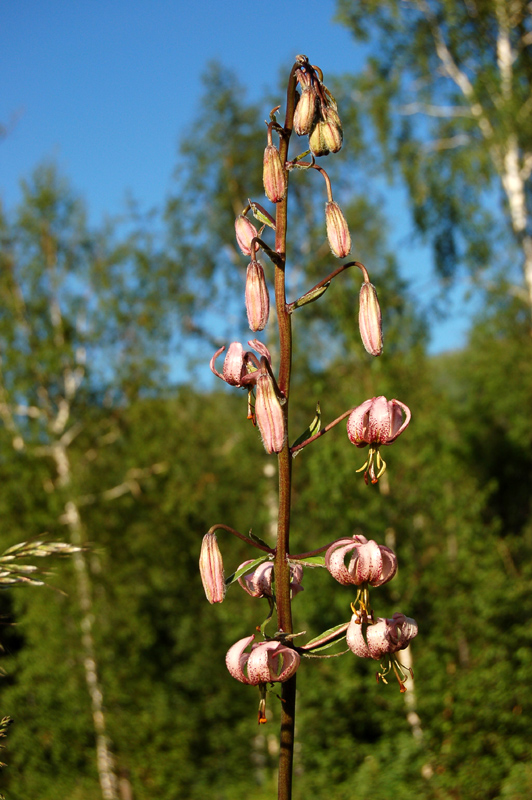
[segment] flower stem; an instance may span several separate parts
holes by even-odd
[[[276,590],[278,630],[288,634],[293,633],[290,592],[290,567],[288,562],[290,522],[292,461],[288,442],[289,400],[292,359],[292,340],[291,317],[287,310],[285,277],[287,222],[287,193],[285,198],[276,205],[276,227],[275,250],[279,257],[275,262],[275,293],[280,355],[278,385],[286,400],[283,409],[287,434],[286,444],[278,457],[279,481],[279,509],[276,554],[274,564]],[[281,726],[278,783],[278,800],[291,800],[293,762],[295,715],[295,692],[296,680],[294,676],[283,684],[281,710]],[[300,64],[295,63],[291,71],[287,91],[287,105],[284,129],[280,133],[279,150],[282,164],[286,164],[295,106],[296,71]]]

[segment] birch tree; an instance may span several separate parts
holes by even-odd
[[[460,263],[468,265],[476,279],[481,278],[488,289],[494,274],[485,269],[489,262],[497,264],[497,279],[503,270],[506,287],[532,310],[532,84],[532,5],[524,0],[359,0],[338,0],[339,19],[352,30],[355,39],[373,43],[365,72],[354,82],[353,89],[362,112],[369,112],[380,147],[390,172],[402,174],[407,183],[417,230],[432,236],[437,266],[443,278],[451,278]],[[498,193],[503,209],[495,207]]]

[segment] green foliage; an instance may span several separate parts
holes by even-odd
[[[366,132],[367,156],[384,163],[389,175],[401,175],[408,188],[416,229],[433,243],[436,266],[446,286],[462,264],[492,292],[501,275],[521,286],[527,247],[523,245],[524,226],[518,219],[515,191],[524,192],[521,211],[529,219],[530,170],[525,166],[531,146],[530,87],[531,74],[530,19],[525,2],[509,3],[493,2],[471,3],[448,0],[397,3],[392,0],[338,0],[338,19],[351,30],[356,39],[369,43],[370,54],[363,74],[351,78],[352,90],[359,101],[350,110],[359,118],[358,126]],[[510,179],[510,159],[514,157],[519,175],[517,184]]]
[[[27,187],[24,205],[14,220],[3,219],[0,285],[3,383],[12,403],[41,410],[38,416],[3,417],[0,441],[2,549],[47,532],[56,541],[64,536],[64,503],[74,500],[80,510],[93,603],[90,616],[109,737],[119,776],[130,783],[135,798],[228,800],[251,792],[260,800],[273,797],[280,700],[268,696],[268,725],[257,728],[258,691],[233,680],[223,666],[228,647],[264,621],[269,606],[232,586],[223,605],[209,606],[203,595],[197,564],[202,534],[216,521],[270,541],[271,508],[277,485],[257,432],[247,420],[245,392],[156,389],[165,353],[157,347],[172,331],[167,311],[180,290],[179,314],[191,314],[208,337],[219,333],[202,313],[203,303],[218,291],[228,329],[240,331],[244,303],[223,307],[226,286],[242,289],[245,258],[235,252],[231,225],[247,199],[243,186],[261,194],[258,110],[246,105],[235,81],[213,66],[197,135],[184,144],[188,163],[166,212],[173,252],[163,257],[150,229],[137,229],[122,240],[116,231],[88,231],[80,204],[53,171],[38,171]],[[424,351],[424,322],[418,318],[381,236],[386,224],[366,200],[345,193],[342,205],[380,298],[384,311],[385,352],[376,360],[364,353],[355,323],[360,275],[354,269],[339,277],[320,300],[295,312],[298,342],[292,441],[308,426],[320,401],[323,425],[366,398],[381,394],[406,402],[414,412],[411,426],[384,454],[389,469],[377,486],[366,486],[358,473],[366,452],[350,445],[342,424],[303,451],[295,461],[293,552],[303,552],[357,532],[395,548],[401,569],[392,583],[370,593],[378,616],[402,611],[418,620],[420,632],[412,647],[415,681],[406,694],[375,682],[376,664],[347,654],[339,658],[305,659],[299,672],[296,799],[306,797],[452,800],[522,800],[530,794],[530,645],[532,530],[529,486],[532,475],[532,352],[526,317],[517,302],[507,298],[479,320],[464,351],[429,359]],[[0,592],[4,629],[2,712],[14,717],[4,774],[9,800],[91,800],[101,797],[96,768],[94,727],[84,671],[83,624],[75,571],[69,562],[57,565],[40,590]],[[302,265],[292,290],[294,299],[334,268],[325,240],[322,196],[297,191],[310,176],[295,173],[298,249],[289,256]],[[305,641],[351,617],[352,589],[336,584],[325,569],[305,569],[304,590],[294,601],[295,624]],[[81,346],[88,352],[88,378],[80,385],[69,413],[77,434],[69,444],[70,483],[61,486],[53,456],[37,449],[54,443],[53,422],[64,394],[64,367],[76,371]],[[227,574],[257,554],[241,541],[219,533]],[[402,11],[397,5],[360,3],[376,13],[393,46]],[[49,309],[60,302],[62,340]],[[357,15],[357,33],[372,31]],[[421,22],[412,41],[420,54]],[[403,37],[401,56],[413,61]],[[19,434],[29,446],[12,447]],[[388,92],[397,90],[390,72]],[[420,66],[431,68],[429,53]]]

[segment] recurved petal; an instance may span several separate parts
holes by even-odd
[[[390,424],[390,434],[388,440],[385,444],[391,444],[407,427],[411,419],[411,411],[405,404],[393,398],[389,403],[391,423]],[[403,418],[403,412],[404,414],[404,421]]]
[[[370,443],[369,432],[369,414],[374,398],[367,400],[352,411],[348,418],[347,425],[347,431],[350,441],[358,447],[363,447]]]
[[[215,363],[218,356],[225,350],[225,346],[223,346],[217,350],[213,356],[210,361],[210,368],[213,373],[218,377],[224,381],[223,375],[218,372],[215,366]]]
[[[382,580],[378,583],[373,583],[374,586],[379,586],[385,584],[393,578],[397,572],[398,567],[397,556],[391,549],[385,546],[380,546],[382,558]]]
[[[244,653],[245,648],[255,639],[254,635],[238,640],[228,651],[226,655],[226,665],[228,670],[233,677],[239,681],[246,684],[252,683],[245,675],[243,670],[249,658],[250,654]]]
[[[407,647],[410,642],[418,634],[418,626],[415,620],[400,613],[394,613],[391,619],[387,620],[388,624],[388,630],[387,634],[392,648],[391,652],[396,652]]]
[[[325,566],[330,573],[337,581],[343,585],[349,585],[353,583],[352,575],[345,565],[345,558],[356,546],[355,542],[351,539],[340,540],[332,545],[326,552],[325,561]],[[340,544],[343,540],[344,544]]]
[[[265,357],[271,365],[271,355],[267,347],[263,343],[256,339],[248,341],[248,345],[261,355]]]
[[[298,669],[300,662],[300,655],[294,650],[283,645],[280,645],[278,649],[273,655],[274,665],[274,669],[277,675],[275,681],[283,682],[292,677]]]
[[[374,398],[369,411],[368,426],[368,437],[370,442],[377,444],[388,443],[391,431],[391,410],[388,402],[384,396]]]

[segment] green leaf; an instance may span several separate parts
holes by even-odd
[[[294,447],[302,443],[320,431],[321,427],[321,410],[319,401],[316,406],[316,416],[310,424],[308,428],[293,442],[292,447]],[[298,451],[292,454],[294,458],[300,451]]]
[[[289,309],[290,313],[296,309],[315,301],[320,297],[326,292],[330,285],[330,281],[318,288],[311,290],[302,296],[293,303],[291,304]]]
[[[253,201],[249,200],[252,212],[255,218],[260,222],[266,225],[275,230],[275,221],[271,215],[259,204]]]
[[[258,544],[264,547],[268,547],[269,549],[269,545],[266,542],[256,535],[250,530],[248,533],[248,537],[253,541]]]
[[[313,648],[313,652],[320,650],[327,649],[345,637],[345,635],[348,623],[342,623],[327,630],[305,644],[305,651],[312,647],[315,642],[317,647]],[[320,644],[325,638],[332,637],[332,640],[324,644]],[[334,636],[338,633],[337,637]]]
[[[318,555],[316,556],[312,556],[301,559],[290,559],[290,564],[298,564],[302,566],[313,567],[325,567],[325,557],[322,555]]]

